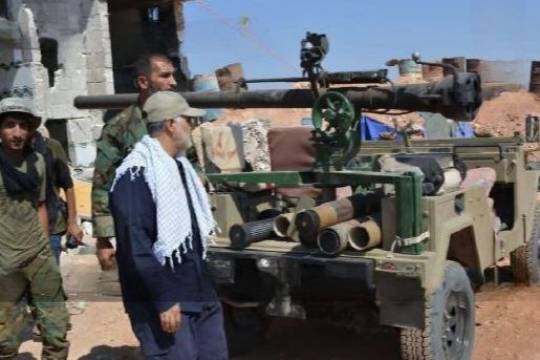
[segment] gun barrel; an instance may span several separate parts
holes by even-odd
[[[361,88],[333,88],[328,91],[342,92],[357,108],[366,110],[387,109],[410,111],[423,111],[440,113],[449,118],[459,120],[472,120],[481,104],[480,78],[475,74],[459,73],[455,82],[453,76],[448,76],[436,83],[403,85],[390,87],[386,86],[369,86]],[[286,89],[284,90],[228,91],[216,92],[185,92],[181,93],[192,106],[203,108],[311,108],[315,101],[315,96],[311,90],[305,89]],[[74,106],[80,109],[115,108],[123,108],[137,102],[137,94],[123,94],[119,95],[89,96],[79,96],[74,99]]]

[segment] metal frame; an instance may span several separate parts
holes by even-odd
[[[265,183],[280,187],[293,187],[307,185],[318,187],[335,187],[349,185],[355,187],[360,185],[383,184],[390,184],[395,186],[396,195],[397,223],[397,236],[401,239],[407,239],[417,237],[424,232],[422,200],[422,178],[413,173],[407,173],[401,174],[364,171],[299,171],[254,172],[223,174],[206,174],[212,183],[239,183],[252,184]],[[395,250],[404,253],[419,254],[424,250],[421,243],[416,245],[404,246]]]

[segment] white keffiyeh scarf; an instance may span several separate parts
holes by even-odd
[[[134,147],[131,152],[117,169],[115,179],[111,188],[112,193],[116,182],[129,170],[133,181],[138,174],[139,170],[143,168],[143,175],[152,195],[156,207],[157,239],[153,246],[153,251],[158,261],[164,266],[167,258],[171,258],[176,250],[176,257],[181,263],[181,254],[192,248],[192,223],[188,202],[176,160],[181,163],[185,173],[187,188],[191,197],[195,215],[200,232],[203,249],[203,260],[206,256],[206,249],[213,236],[216,224],[211,211],[207,194],[200,180],[192,166],[185,156],[178,156],[175,161],[162,147],[160,143],[146,134]]]

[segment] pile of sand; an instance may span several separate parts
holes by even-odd
[[[224,109],[222,114],[216,122],[216,124],[226,124],[230,122],[235,123],[253,119],[267,119],[271,121],[272,127],[295,126],[300,126],[302,118],[309,118],[311,115],[311,109],[299,109],[293,108],[291,109]]]
[[[525,128],[525,119],[528,114],[540,115],[540,97],[524,90],[513,92],[503,92],[497,97],[491,100],[484,101],[474,121],[475,126],[487,130],[494,136],[512,136],[516,132],[523,133]]]

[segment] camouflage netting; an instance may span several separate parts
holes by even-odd
[[[244,152],[245,160],[250,163],[254,171],[269,171],[271,170],[268,144],[267,137],[268,130],[272,125],[270,120],[256,119],[252,119],[241,123],[243,132]]]

